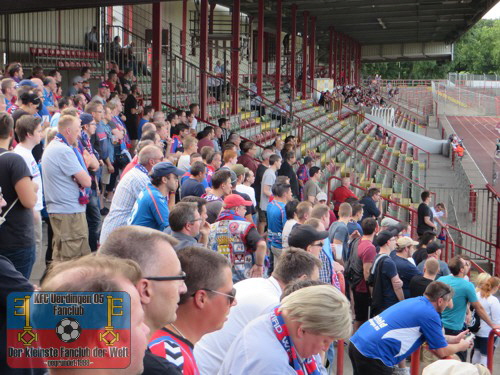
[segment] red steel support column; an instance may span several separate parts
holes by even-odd
[[[297,5],[292,3],[291,10],[291,40],[290,59],[291,71],[290,76],[291,94],[292,92],[291,98],[292,102],[295,98],[296,88],[296,36],[297,32],[296,25],[296,21]]]
[[[203,120],[207,120],[208,115],[207,106],[207,99],[208,95],[207,88],[207,68],[208,42],[208,1],[201,1],[200,24],[199,26],[200,30],[200,55],[199,59],[200,75],[200,118]]]
[[[302,65],[302,99],[306,99],[307,89],[307,68],[308,62],[307,58],[308,42],[308,22],[309,12],[305,11],[303,12],[304,20],[302,40],[302,50],[303,54]]]
[[[153,11],[152,28],[153,32],[152,49],[152,64],[151,97],[152,105],[157,111],[161,111],[162,82],[162,31],[162,2],[153,3]]]
[[[182,66],[182,80],[185,81],[186,66],[185,62],[186,58],[186,47],[187,25],[187,0],[183,0],[182,9],[182,20],[181,41],[181,55],[183,59]]]
[[[352,69],[352,39],[349,37],[348,36],[347,43],[347,55],[346,53],[347,59],[347,83],[350,84],[352,83],[351,71]]]
[[[338,32],[334,30],[334,34],[333,51],[334,55],[333,60],[333,73],[334,85],[336,86],[338,82]]]
[[[264,46],[264,0],[259,0],[258,7],[258,18],[257,41],[256,45],[257,47],[257,74],[256,81],[257,91],[257,95],[262,96],[263,68]]]
[[[309,62],[310,67],[311,85],[315,84],[314,83],[315,71],[315,47],[316,25],[316,17],[312,16],[314,17],[311,17],[311,28],[309,44],[309,52],[310,64]]]
[[[213,27],[214,11],[216,6],[216,2],[210,2],[209,22],[209,34],[213,34]],[[213,70],[213,53],[214,47],[213,42],[212,40],[211,48],[209,48],[209,70]]]
[[[269,67],[270,51],[269,34],[266,32],[264,32],[264,43],[265,49],[264,53],[265,67],[265,75],[268,76],[269,74]]]
[[[133,6],[131,5],[125,5],[123,8],[123,22],[124,26],[123,45],[128,45],[130,41],[130,33],[133,29]]]
[[[328,62],[329,60],[328,73],[328,77],[331,79],[333,76],[333,45],[334,37],[333,39],[334,34],[334,30],[332,26],[330,26],[329,31],[329,57]]]
[[[238,113],[239,105],[239,79],[240,35],[240,0],[233,0],[232,19],[232,34],[231,57],[231,114],[235,115]]]
[[[280,98],[281,76],[281,61],[282,53],[281,49],[282,43],[281,44],[282,21],[282,0],[276,0],[276,48],[276,55],[275,59],[276,63],[275,70],[275,99],[277,102]]]

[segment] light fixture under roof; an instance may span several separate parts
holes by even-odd
[[[377,20],[379,24],[384,30],[388,28],[386,26],[385,24],[381,18],[377,18]]]

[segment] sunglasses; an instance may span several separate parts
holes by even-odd
[[[185,280],[187,276],[186,273],[182,271],[179,275],[175,276],[170,276],[160,277],[162,276],[154,277],[144,277],[144,279],[152,281],[183,281]]]
[[[206,288],[202,288],[199,290],[202,290],[213,293],[225,296],[228,300],[230,305],[231,304],[232,305],[235,300],[236,296],[236,289],[234,288],[232,289],[231,294],[228,294],[216,291],[211,289]],[[196,292],[191,295],[194,296]]]

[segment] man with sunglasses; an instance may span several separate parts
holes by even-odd
[[[178,370],[184,374],[199,374],[198,368],[193,353],[194,346],[204,335],[222,328],[232,306],[236,305],[236,291],[233,287],[231,267],[227,259],[222,255],[204,248],[196,247],[188,247],[179,251],[178,255],[182,268],[186,273],[186,279],[187,293],[183,294],[180,299],[176,321],[153,333],[148,346],[152,353],[171,363],[175,364]],[[177,372],[164,368],[159,361],[157,366],[150,367],[142,374],[176,374]]]
[[[464,340],[467,330],[455,336],[444,335],[440,315],[448,307],[453,309],[453,289],[444,283],[435,280],[426,288],[424,296],[408,299],[397,303],[363,324],[351,338],[349,348],[349,356],[352,362],[354,375],[386,375],[393,374],[393,367],[408,357],[426,341],[429,348],[438,358],[443,358],[467,349],[473,345],[473,340]]]

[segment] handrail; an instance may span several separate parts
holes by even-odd
[[[494,356],[494,348],[495,336],[499,336],[500,338],[500,330],[498,329],[492,329],[488,337],[487,350],[487,367],[491,374],[493,374],[493,370],[494,360],[493,362]]]
[[[360,151],[351,145],[344,142],[340,139],[326,132],[322,129],[314,125],[308,121],[301,118],[297,116],[288,110],[276,104],[272,101],[268,99],[261,95],[260,97],[264,100],[270,102],[274,106],[283,110],[290,114],[293,117],[297,119],[309,127],[330,138],[346,147],[378,165],[388,170],[392,173],[417,186],[425,190],[427,189],[418,183],[398,172],[394,170],[364,153]],[[247,90],[257,95],[257,93],[249,88],[248,88],[240,84],[240,88]]]
[[[384,96],[382,96],[385,102],[389,103],[398,107],[402,107],[405,111],[410,113],[412,115],[418,117],[423,123],[425,120],[424,116],[423,116],[412,110]],[[426,126],[428,126],[427,124]]]
[[[369,122],[382,127],[384,128],[384,130],[390,133],[397,138],[408,143],[418,150],[419,150],[427,154],[427,159],[429,165],[430,162],[430,152],[424,150],[416,145],[412,142],[406,139],[405,139],[399,135],[388,129],[384,126],[376,122],[365,117],[365,120],[369,121]],[[341,105],[340,109],[345,108],[355,113],[359,112],[345,105],[342,101],[340,101]],[[312,86],[309,84],[305,84],[314,91],[321,93],[319,90],[317,90]]]

